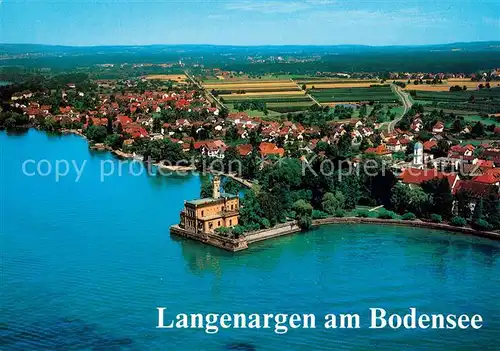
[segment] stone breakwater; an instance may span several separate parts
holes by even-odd
[[[279,224],[272,228],[251,232],[244,236],[236,239],[227,237],[214,233],[202,233],[196,234],[185,230],[176,225],[172,226],[170,229],[171,234],[180,236],[191,239],[226,250],[234,252],[241,251],[247,249],[251,244],[295,233],[302,231],[295,221]],[[313,220],[313,227],[318,227],[323,225],[344,224],[375,224],[405,226],[434,229],[473,235],[492,239],[496,240],[500,240],[500,233],[496,232],[480,231],[471,228],[463,227],[457,227],[441,223],[426,222],[418,220],[412,221],[394,220],[370,218],[345,217],[343,218],[330,218]]]
[[[461,227],[453,226],[448,224],[440,223],[427,222],[419,220],[415,220],[411,221],[403,220],[383,219],[371,218],[344,217],[342,218],[330,218],[313,220],[313,226],[318,226],[330,224],[374,224],[391,225],[406,226],[442,230],[467,234],[471,234],[477,236],[484,237],[496,240],[500,240],[500,233],[491,231],[482,231],[467,227]]]

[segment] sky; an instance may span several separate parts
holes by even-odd
[[[27,43],[83,46],[108,45],[191,44],[252,45],[289,45],[293,44],[316,45],[361,44],[366,45],[418,45],[457,42],[500,40],[500,0],[343,0],[126,0],[0,0],[0,43]]]

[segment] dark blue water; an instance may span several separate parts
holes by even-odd
[[[2,255],[0,333],[0,350],[334,350],[408,349],[423,350],[498,350],[500,330],[500,244],[490,240],[421,229],[362,225],[332,226],[259,244],[244,252],[233,254],[193,242],[171,238],[167,227],[177,222],[184,199],[196,198],[199,193],[199,177],[130,176],[126,169],[100,182],[101,161],[109,160],[117,167],[118,161],[108,153],[90,153],[85,140],[75,136],[57,137],[30,130],[27,134],[10,135],[0,131],[1,157],[1,251]],[[157,306],[167,307],[167,316],[182,312],[315,313],[319,318],[327,313],[360,313],[363,328],[346,330],[298,329],[279,336],[271,330],[223,330],[217,335],[207,335],[201,330],[157,330]],[[483,316],[486,325],[480,330],[371,330],[366,328],[369,307],[382,307],[392,312],[405,313],[410,306],[427,313],[477,313]],[[21,164],[27,159],[74,160],[80,165],[87,160],[81,180],[75,183],[75,171],[56,183],[54,176],[24,176]]]

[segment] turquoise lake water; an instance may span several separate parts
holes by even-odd
[[[486,239],[415,228],[403,228],[374,225],[345,225],[331,226],[254,245],[250,250],[234,254],[194,242],[172,238],[167,228],[178,220],[184,200],[198,197],[199,177],[132,176],[126,172],[109,177],[102,183],[99,178],[101,161],[119,162],[109,153],[91,153],[85,141],[77,136],[49,136],[44,133],[30,131],[14,135],[0,132],[1,160],[1,251],[2,255],[0,333],[0,350],[291,350],[498,350],[500,343],[500,243]],[[217,335],[207,335],[201,330],[156,330],[158,306],[167,307],[167,316],[177,313],[219,312],[238,313],[315,313],[319,320],[325,313],[359,313],[362,329],[298,329],[279,336],[271,330],[221,330]],[[481,330],[374,330],[366,328],[369,307],[382,307],[393,313],[405,313],[410,306],[427,313],[481,314],[485,321]],[[28,159],[54,161],[60,159],[74,160],[79,164],[87,160],[81,180],[76,184],[74,171],[58,182],[51,176],[24,176],[21,163]]]

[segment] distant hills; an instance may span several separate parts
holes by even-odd
[[[215,67],[227,70],[248,72],[256,74],[276,73],[313,74],[317,72],[375,72],[398,71],[421,72],[447,72],[468,73],[500,67],[500,41],[457,43],[433,45],[407,46],[382,46],[348,45],[315,46],[301,45],[274,46],[186,45],[103,46],[59,46],[32,44],[0,44],[0,67],[10,66],[33,68],[49,68],[53,70],[69,70],[79,67],[86,67],[107,63],[115,64],[132,63],[174,63],[180,60],[187,65],[200,64],[207,68]]]
[[[264,54],[274,54],[301,53],[305,54],[318,53],[328,54],[329,53],[347,53],[412,51],[413,52],[452,51],[500,51],[500,41],[490,41],[486,42],[473,42],[430,45],[409,45],[387,46],[347,45],[283,45],[243,46],[221,45],[199,45],[195,44],[165,45],[142,45],[136,46],[132,45],[102,46],[69,46],[53,45],[31,44],[0,44],[0,55],[33,53],[51,54],[88,54],[111,53],[130,53],[134,52],[143,53],[166,52],[183,53],[198,53],[209,52],[213,53],[228,52],[236,54],[254,54],[259,53]]]

